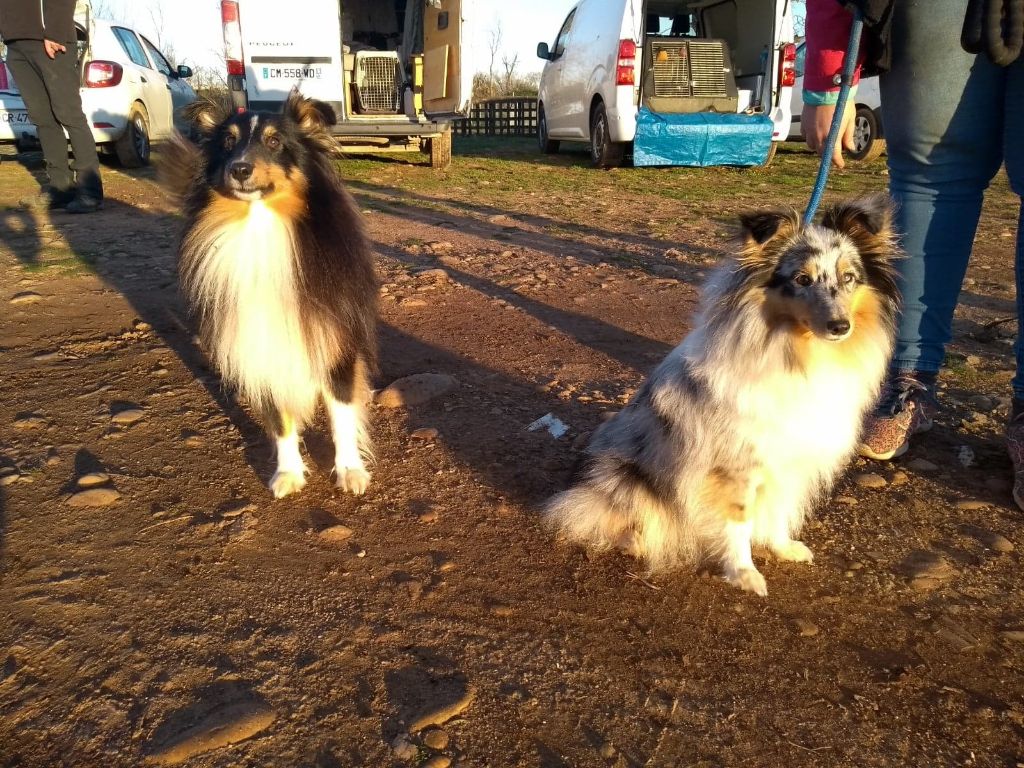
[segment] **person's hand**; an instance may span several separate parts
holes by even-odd
[[[66,53],[66,47],[62,44],[53,41],[45,38],[43,42],[45,52],[50,59],[55,59],[56,53]]]
[[[834,105],[814,105],[804,104],[801,120],[801,129],[809,147],[820,156],[824,151],[835,110]],[[840,138],[837,142],[833,154],[832,161],[839,169],[845,166],[841,149],[854,150],[854,120],[856,111],[852,102],[848,100],[840,130]]]

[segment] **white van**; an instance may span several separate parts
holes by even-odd
[[[380,151],[428,149],[433,167],[445,167],[451,160],[451,121],[468,113],[472,87],[471,58],[467,43],[472,40],[465,12],[470,0],[307,0],[289,7],[267,0],[222,0],[221,6],[229,87],[234,108],[279,111],[289,91],[297,86],[303,94],[331,104],[339,119],[333,130],[343,148]]]
[[[602,167],[618,164],[634,142],[645,140],[636,129],[641,109],[661,117],[710,113],[754,116],[771,121],[771,144],[764,147],[764,162],[770,161],[777,143],[786,139],[791,122],[790,95],[794,83],[796,47],[793,43],[792,3],[787,0],[580,0],[569,12],[551,45],[540,42],[536,54],[545,60],[538,97],[538,137],[542,152],[556,152],[561,141],[589,142],[594,165]]]

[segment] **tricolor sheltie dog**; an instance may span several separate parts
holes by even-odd
[[[336,118],[330,106],[291,93],[281,114],[247,113],[229,114],[209,102],[196,102],[189,111],[200,136],[198,147],[179,137],[165,149],[164,174],[167,183],[182,196],[187,224],[179,247],[179,274],[182,291],[199,324],[200,337],[226,383],[242,396],[276,440],[276,468],[269,486],[278,499],[301,489],[307,482],[299,444],[301,431],[310,421],[321,397],[326,405],[334,438],[336,485],[358,495],[365,491],[371,478],[363,461],[371,452],[364,416],[376,354],[377,283],[371,254],[356,206],[342,184],[334,164],[336,145],[328,130]]]
[[[816,500],[826,493],[855,450],[863,417],[876,400],[892,348],[898,293],[892,264],[896,255],[887,200],[877,197],[834,206],[825,213],[821,224],[804,226],[794,210],[743,214],[741,248],[710,276],[692,332],[662,362],[622,411],[596,431],[578,484],[547,502],[545,516],[565,537],[599,548],[619,547],[644,559],[652,572],[711,558],[720,562],[727,580],[745,590],[766,596],[766,582],[752,560],[752,545],[764,546],[780,560],[810,562],[813,553],[796,537]]]

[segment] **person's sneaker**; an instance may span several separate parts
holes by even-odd
[[[55,210],[66,208],[76,196],[74,190],[59,190],[48,187],[41,190],[37,193],[19,200],[19,204],[22,208]]]
[[[79,193],[65,207],[66,212],[73,214],[82,214],[95,212],[102,209],[103,200],[87,194]]]
[[[927,431],[933,427],[932,415],[935,407],[933,394],[928,387],[909,374],[904,374],[886,381],[878,404],[865,422],[858,453],[862,456],[878,460],[886,460],[902,455],[909,447],[909,440],[912,435]]]
[[[1007,450],[1013,466],[1014,474],[1013,497],[1018,507],[1024,510],[1024,411],[1011,417],[1006,429]]]

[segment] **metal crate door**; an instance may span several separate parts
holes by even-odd
[[[357,112],[364,114],[395,114],[401,110],[404,79],[397,52],[382,52],[360,51],[355,54],[355,86]]]

